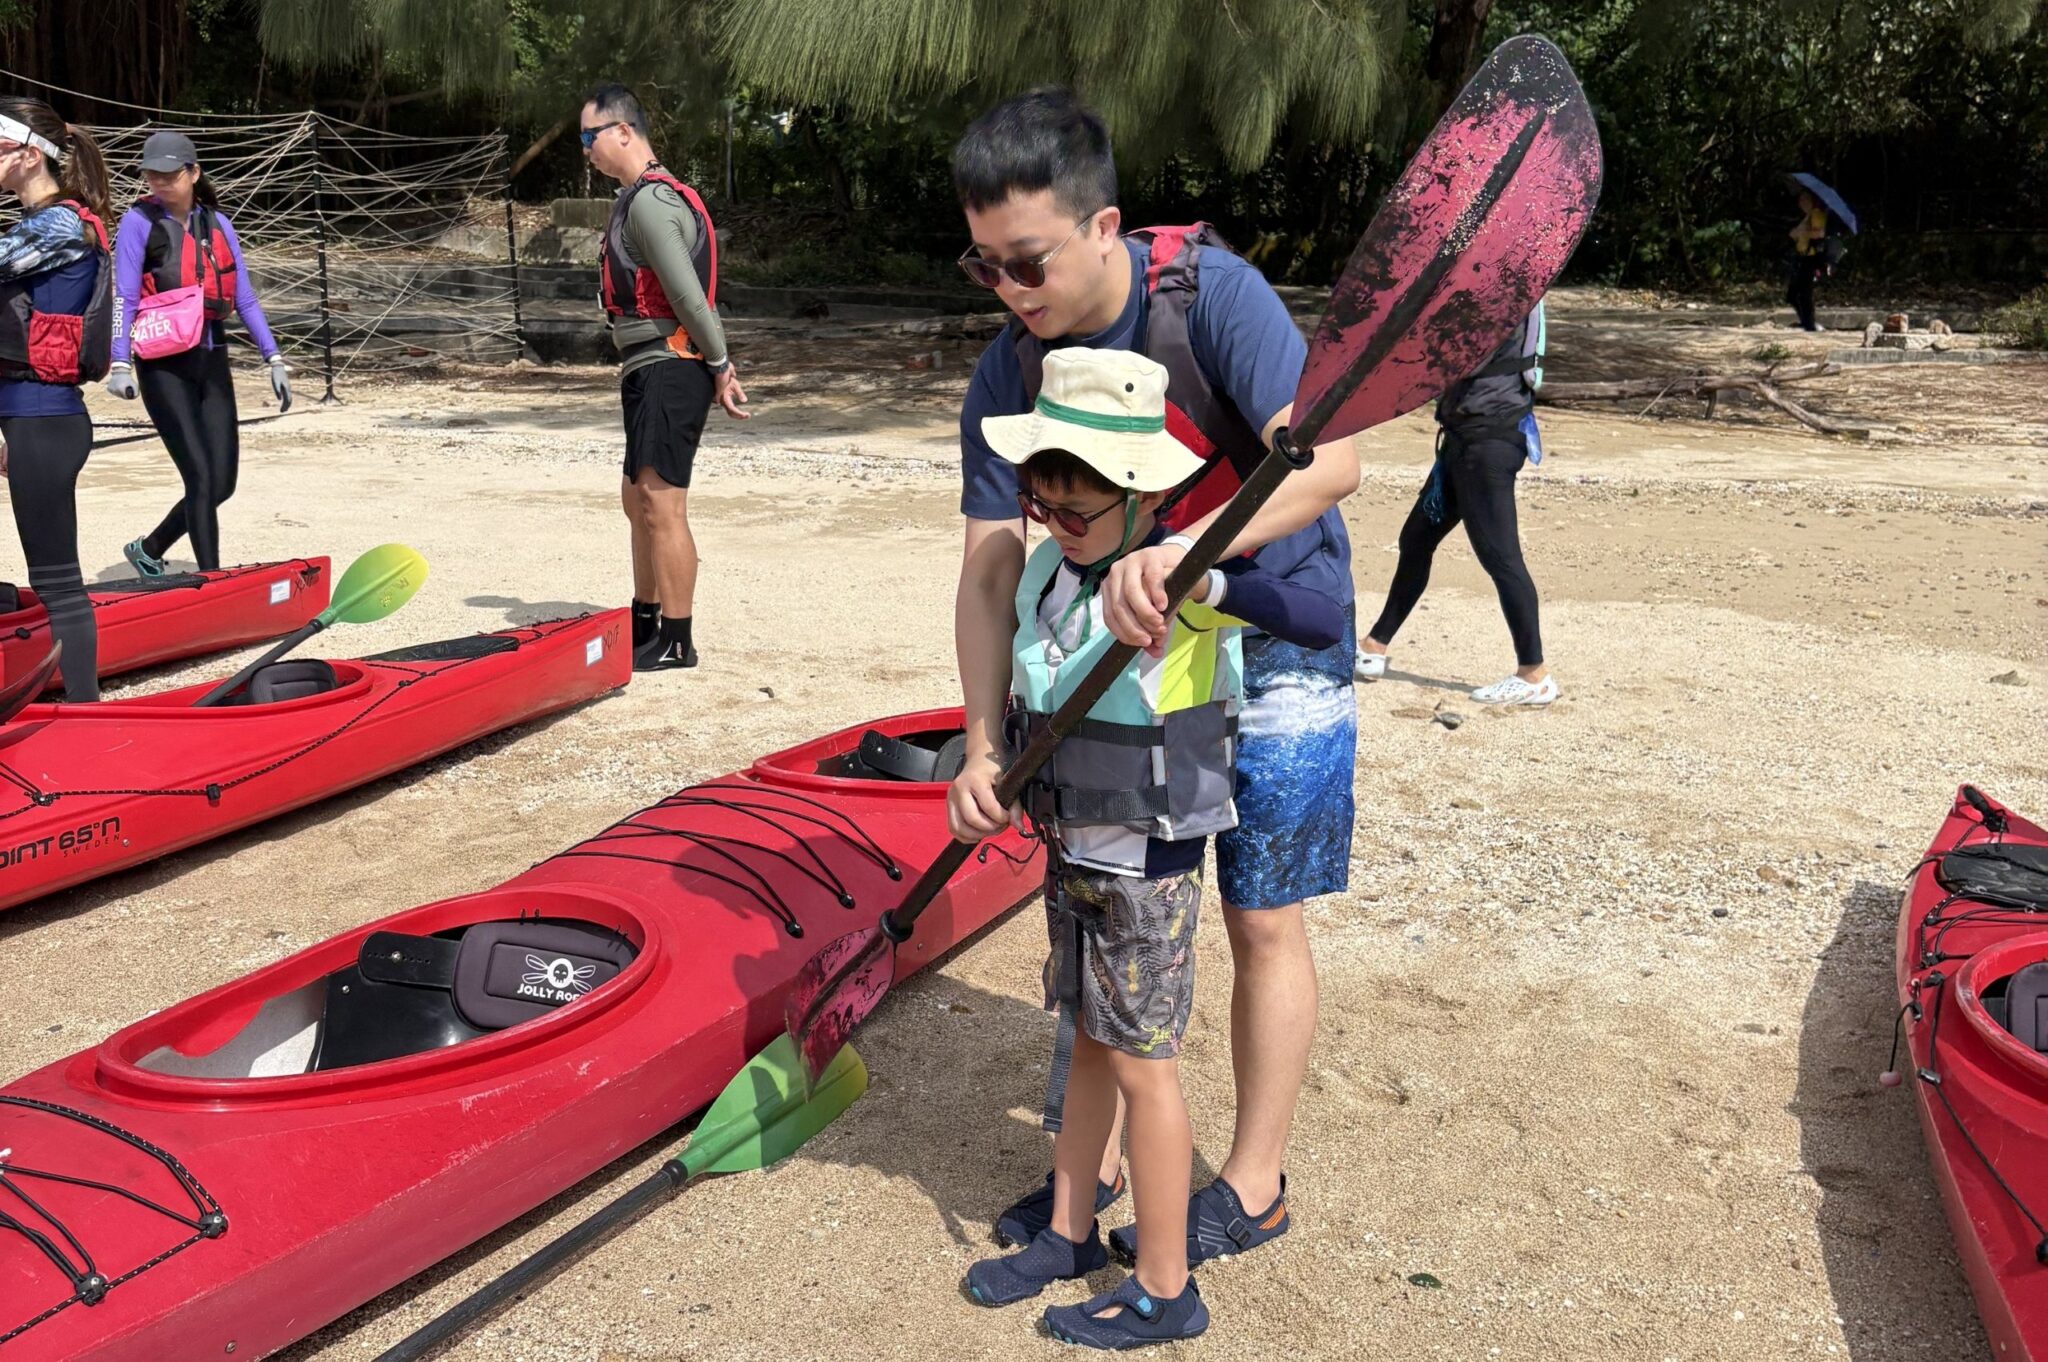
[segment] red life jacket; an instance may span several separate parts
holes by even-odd
[[[634,263],[625,251],[625,231],[632,200],[650,184],[660,183],[676,191],[696,218],[699,237],[691,259],[707,302],[715,309],[717,285],[717,238],[707,210],[696,191],[657,165],[651,165],[636,183],[617,197],[600,249],[601,298],[605,313],[612,318],[674,320],[677,315],[654,269]],[[686,333],[677,331],[690,349],[677,351],[697,357]]]
[[[196,203],[197,234],[191,232],[153,196],[143,198],[137,205],[151,224],[145,248],[142,297],[197,285],[202,286],[205,312],[208,321],[223,321],[235,311],[237,264],[213,209]]]
[[[1176,531],[1228,501],[1266,452],[1259,434],[1226,395],[1214,388],[1201,371],[1193,353],[1189,322],[1198,287],[1198,259],[1200,248],[1230,249],[1221,235],[1207,223],[1150,228],[1128,232],[1127,238],[1148,248],[1144,280],[1148,305],[1139,341],[1140,351],[1167,370],[1167,430],[1205,461],[1205,468],[1167,497],[1158,519]],[[1010,326],[1028,398],[1035,402],[1041,385],[1045,345],[1013,318]]]
[[[48,313],[35,308],[33,301],[34,276],[0,285],[0,378],[67,385],[103,379],[110,371],[113,301],[113,274],[109,236],[102,221],[77,200],[60,200],[58,205],[72,209],[81,218],[82,230],[97,254],[97,276],[91,298],[83,314]]]

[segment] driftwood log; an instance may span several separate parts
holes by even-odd
[[[1708,419],[1714,416],[1719,395],[1725,392],[1745,392],[1818,431],[1832,435],[1865,436],[1884,427],[1877,423],[1837,419],[1818,414],[1782,395],[1777,389],[1795,382],[1838,375],[1841,366],[1823,361],[1782,368],[1776,366],[1745,373],[1700,373],[1600,382],[1546,382],[1536,394],[1536,402],[1553,404],[1594,401],[1624,401],[1646,397],[1652,405],[1666,398],[1687,398],[1703,402]]]

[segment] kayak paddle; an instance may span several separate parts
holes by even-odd
[[[347,569],[334,589],[330,606],[200,699],[195,707],[217,706],[251,679],[261,669],[337,621],[354,624],[375,622],[390,616],[409,601],[425,581],[428,564],[418,552],[403,544],[382,545],[362,554]]]
[[[521,1293],[543,1281],[704,1176],[761,1169],[789,1156],[849,1107],[868,1087],[865,1064],[850,1046],[837,1053],[813,1083],[806,1073],[792,1042],[783,1035],[747,1063],[710,1106],[682,1150],[627,1193],[381,1354],[376,1362],[415,1362],[462,1334]]]
[[[1582,238],[1598,196],[1602,163],[1597,130],[1582,90],[1560,51],[1544,39],[1523,35],[1498,47],[1443,117],[1369,224],[1336,284],[1310,347],[1293,405],[1293,423],[1165,581],[1170,616],[1292,469],[1307,466],[1316,444],[1344,438],[1414,409],[1478,367],[1532,311]],[[821,948],[794,980],[784,1008],[787,1031],[810,1074],[819,1074],[893,983],[896,948],[974,848],[956,840],[934,860],[900,904],[870,929],[847,934]],[[1015,805],[1030,780],[1136,655],[1137,647],[1120,643],[1104,653],[1078,687],[996,781],[995,794],[1004,808]]]
[[[25,707],[43,693],[50,684],[58,668],[62,651],[62,642],[54,642],[49,651],[34,667],[20,677],[0,688],[0,725],[9,722]]]

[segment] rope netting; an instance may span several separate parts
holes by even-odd
[[[113,172],[116,215],[146,191],[139,170],[142,143],[154,132],[171,129],[190,136],[240,240],[268,318],[288,356],[332,382],[354,375],[461,362],[510,362],[520,354],[518,271],[509,233],[508,152],[505,134],[421,137],[390,133],[317,112],[236,116],[187,113],[97,101],[135,115],[135,122],[90,124]],[[0,70],[10,87],[32,90],[64,102],[77,93]]]

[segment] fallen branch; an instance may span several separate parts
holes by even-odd
[[[1875,423],[1839,420],[1820,415],[1779,394],[1780,385],[1840,374],[1839,364],[1814,362],[1783,369],[1774,367],[1753,373],[1696,373],[1619,381],[1545,383],[1536,395],[1536,402],[1550,404],[1586,401],[1617,401],[1649,397],[1651,406],[1668,397],[1690,398],[1704,403],[1708,420],[1715,414],[1719,394],[1732,391],[1747,392],[1811,428],[1830,435],[1865,435],[1887,427]]]

